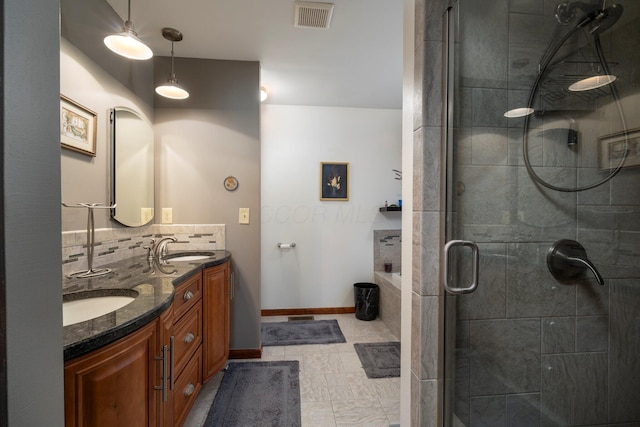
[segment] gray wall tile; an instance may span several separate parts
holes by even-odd
[[[540,427],[540,394],[533,394],[511,395],[506,396],[506,425],[509,427]]]
[[[607,400],[608,389],[606,371],[608,359],[605,353],[592,353],[590,354],[556,355],[542,356],[541,406],[544,413],[549,417],[542,420],[542,426],[575,425],[588,425],[607,422],[608,405]]]
[[[577,317],[576,340],[576,348],[577,352],[604,352],[608,351],[609,345],[609,316],[598,316],[596,317]]]
[[[473,293],[460,295],[458,301],[458,319],[487,319],[504,318],[506,311],[506,249],[505,244],[478,244],[480,255],[480,280],[477,288]],[[459,262],[457,271],[470,273],[471,269],[471,257],[466,250],[464,258],[461,253],[451,254],[452,257],[457,255]],[[458,278],[460,286],[466,286],[467,283],[471,283],[471,278],[468,274]]]
[[[470,399],[470,426],[475,427],[495,427],[506,426],[506,401],[505,396],[499,395],[500,396],[480,397],[474,397]]]
[[[575,317],[571,317],[559,318],[555,317],[551,318],[542,319],[542,353],[568,353],[575,352],[576,332],[576,322]]]
[[[640,289],[637,278],[626,280],[611,280],[611,303],[610,326],[611,330],[610,343],[610,368],[609,375],[610,393],[609,397],[610,413],[610,422],[640,422],[640,405],[638,405],[638,393],[640,381],[640,364],[637,359],[640,354],[640,325],[638,321],[638,316],[640,304]]]
[[[576,286],[558,283],[548,271],[546,263],[546,255],[550,245],[534,243],[528,244],[508,244],[507,281],[507,317],[554,317],[575,315]]]
[[[540,320],[482,320],[470,322],[470,374],[470,396],[494,394],[533,392],[539,391],[540,383]]]

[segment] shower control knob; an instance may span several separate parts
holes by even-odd
[[[554,243],[549,250],[547,256],[547,266],[554,278],[561,282],[565,282],[570,281],[579,277],[583,274],[585,270],[590,270],[599,284],[604,286],[604,280],[593,263],[587,257],[586,251],[582,245],[576,241],[567,239],[563,239]]]

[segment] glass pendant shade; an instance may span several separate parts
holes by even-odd
[[[534,113],[535,109],[527,107],[522,107],[520,108],[516,108],[508,111],[504,113],[504,117],[511,118],[515,118],[524,117],[530,114]]]
[[[173,78],[169,78],[166,83],[165,83],[155,88],[156,93],[164,97],[172,99],[185,99],[189,97],[189,93],[178,84],[177,79]]]
[[[141,60],[145,60],[150,59],[153,55],[152,50],[137,37],[137,33],[134,31],[133,24],[131,20],[131,0],[128,1],[127,19],[121,33],[110,35],[104,38],[104,43],[109,49],[115,53],[130,59]]]
[[[614,75],[608,75],[598,75],[586,78],[578,81],[569,86],[569,90],[575,92],[592,90],[598,88],[605,86],[613,82],[618,78]]]
[[[174,70],[174,42],[182,41],[183,37],[181,32],[172,28],[163,28],[162,33],[163,37],[171,42],[171,71],[167,82],[155,88],[156,93],[164,97],[172,99],[185,99],[189,97],[189,93],[179,85]]]
[[[104,40],[104,44],[112,51],[120,55],[130,59],[143,60],[149,59],[154,55],[150,48],[141,41],[131,27],[130,21],[128,21],[121,33],[107,36]]]

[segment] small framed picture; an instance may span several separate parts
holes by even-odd
[[[320,200],[333,201],[349,201],[349,163],[339,162],[321,162],[320,173]]]
[[[61,94],[60,118],[61,146],[68,149],[92,156],[96,156],[96,133],[97,115],[96,113]]]
[[[622,166],[623,168],[640,166],[640,127],[626,132],[620,132],[613,134],[604,136],[599,138],[598,168],[601,170],[608,170],[617,168],[620,163],[623,162]]]

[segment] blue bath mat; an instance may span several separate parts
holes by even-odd
[[[384,342],[380,343],[355,343],[354,346],[363,367],[368,378],[381,378],[400,377],[400,342]]]
[[[342,343],[346,342],[339,326],[337,320],[316,320],[312,321],[267,322],[261,323],[261,333],[263,346],[281,346],[311,344],[321,344]]]

